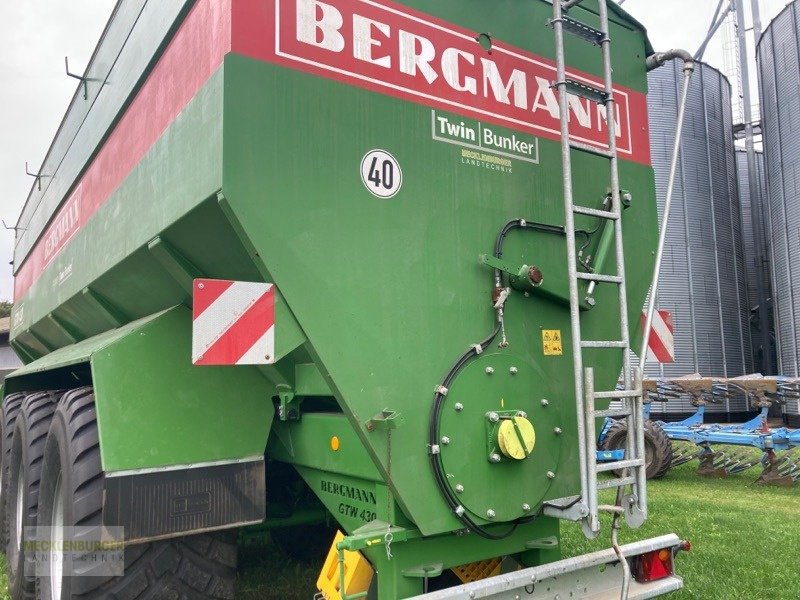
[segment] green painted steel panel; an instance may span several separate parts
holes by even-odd
[[[217,367],[195,368],[191,363],[191,310],[177,306],[154,319],[149,319],[93,354],[91,364],[95,391],[103,468],[106,472],[244,458],[263,455],[274,412],[271,386],[254,367]]]
[[[91,355],[98,393],[104,466],[114,470],[238,457],[264,449],[271,419],[275,381],[297,386],[299,393],[334,396],[345,417],[304,416],[298,423],[280,424],[270,448],[276,458],[297,463],[308,481],[323,475],[385,481],[386,501],[426,535],[449,533],[464,526],[448,509],[429,471],[427,429],[434,387],[463,350],[484,338],[493,326],[491,271],[478,257],[491,252],[499,229],[512,217],[557,226],[564,224],[559,143],[491,124],[497,134],[526,143],[504,152],[476,151],[456,132],[435,134],[440,117],[459,127],[458,108],[446,111],[232,53],[122,184],[45,270],[15,311],[14,338],[32,358],[188,300],[184,283],[193,272],[220,278],[275,281],[284,301],[275,329],[292,332],[281,364],[264,369],[191,366],[188,349],[190,326],[187,309],[177,307]],[[470,508],[478,519],[487,506],[512,519],[529,496],[534,513],[541,501],[577,493],[577,447],[568,310],[563,303],[567,268],[564,236],[538,231],[511,231],[502,258],[510,266],[537,265],[546,284],[527,295],[516,291],[506,302],[507,347],[493,347],[456,378],[444,410],[453,410],[456,400],[470,406],[462,429],[448,412],[456,456],[448,461],[454,475],[473,469],[487,477],[470,482]],[[544,0],[440,0],[435,3],[411,0],[405,5],[474,32],[491,32],[495,39],[546,58],[553,56],[552,32],[545,27],[552,7]],[[631,322],[636,324],[654,259],[656,212],[652,168],[623,160],[619,175],[634,199],[624,214]],[[520,463],[487,464],[493,434],[484,414],[498,408],[526,411],[540,436],[532,457]],[[649,50],[643,31],[618,10],[612,27],[616,83],[643,94],[646,90],[644,59]],[[362,159],[376,149],[389,151],[402,169],[402,187],[390,198],[376,198],[361,175]],[[573,158],[576,196],[583,204],[599,208],[609,183],[604,159],[577,153]],[[584,339],[614,339],[618,333],[614,286],[600,285],[596,308],[583,314]],[[622,365],[621,352],[588,353],[587,364],[596,364],[598,388],[612,388]],[[595,74],[601,68],[598,50],[574,38],[566,43],[571,67]],[[347,462],[314,452],[346,418],[349,424]],[[367,426],[384,409],[399,413],[394,430]],[[508,375],[514,366],[519,384],[487,383],[486,367]],[[553,468],[553,481],[519,486],[519,480],[543,475],[537,456]],[[545,346],[544,331],[560,331],[561,354]],[[587,237],[586,254],[597,255],[603,227]],[[596,25],[593,1],[573,14]],[[554,521],[539,519],[522,529],[555,529]],[[163,267],[174,251],[185,272]],[[472,118],[463,125],[483,132],[488,123]],[[593,232],[595,220],[581,217],[577,226]],[[487,546],[478,545],[474,558],[489,557]],[[503,548],[520,548],[517,533]],[[542,399],[554,410],[543,414]],[[614,272],[612,259],[601,270]],[[551,437],[560,422],[562,435]]]
[[[30,339],[29,328],[53,349],[70,343],[60,332],[43,320],[44,315],[54,310],[86,337],[110,327],[82,296],[81,291],[90,284],[122,310],[126,321],[152,313],[182,301],[177,285],[147,253],[145,247],[152,238],[166,231],[166,239],[179,238],[175,243],[183,249],[182,238],[189,237],[204,248],[204,263],[250,262],[233,235],[226,236],[225,226],[215,227],[224,218],[217,212],[196,208],[205,200],[215,201],[221,185],[222,126],[222,72],[218,71],[174,121],[127,179],[53,260],[27,294],[16,306],[12,337],[44,354],[48,350]],[[237,275],[258,273],[250,263],[244,267],[233,267]],[[175,228],[175,223],[183,218],[187,222],[185,228]]]
[[[312,352],[328,375],[337,399],[408,517],[427,535],[460,527],[435,487],[428,463],[426,430],[433,390],[457,355],[491,331],[494,315],[490,305],[491,271],[478,263],[479,254],[491,252],[496,235],[506,221],[517,216],[554,225],[564,224],[559,143],[540,138],[538,165],[512,158],[510,168],[495,170],[466,161],[460,146],[433,139],[431,108],[237,56],[225,58],[224,192],[229,206],[306,333]],[[532,383],[528,397],[513,407],[525,410],[545,397],[558,404],[564,424],[556,479],[545,496],[555,498],[578,492],[577,447],[568,309],[533,293],[529,299],[518,293],[507,301],[508,350]],[[624,161],[620,168],[623,187],[632,192],[633,204],[625,213],[631,323],[636,324],[652,266],[656,224],[652,169],[646,166]],[[540,265],[547,281],[566,279],[565,241],[559,235],[515,231],[508,237],[503,258],[511,263]],[[541,53],[553,43],[550,35],[530,36],[530,22],[545,22],[550,8],[539,2],[526,5],[531,18],[524,20],[482,4],[459,13],[497,34]],[[376,147],[390,152],[402,167],[402,189],[391,199],[378,199],[367,190],[358,170],[363,156]],[[609,184],[606,163],[601,157],[575,155],[576,197],[598,209]],[[583,316],[584,339],[617,339],[618,317],[613,286],[599,286],[596,308]],[[644,87],[644,37],[638,32],[620,32],[619,52],[626,56],[637,46],[641,52],[619,62],[617,82],[635,89]],[[622,363],[621,351],[588,353],[588,363],[598,366],[598,387],[613,388]],[[390,433],[367,430],[366,421],[384,408],[400,412],[404,422]],[[543,329],[562,331],[563,356],[543,356]],[[462,460],[476,464],[486,460],[486,441],[476,439]],[[511,488],[522,471],[499,475],[494,486]],[[452,18],[456,3],[444,2],[433,9]],[[594,219],[578,219],[578,227],[594,229]],[[595,253],[601,232],[592,238],[587,252]],[[613,259],[602,270],[613,273]],[[589,61],[586,50],[576,62]]]
[[[19,220],[14,259],[15,272],[21,265],[53,214],[64,200],[98,147],[113,128],[119,114],[144,79],[153,61],[173,32],[173,27],[178,23],[194,0],[125,0],[117,3],[95,51],[83,74],[87,78],[85,99],[83,85],[79,83],[73,98],[39,172],[46,174],[39,185],[33,185]],[[76,65],[70,65],[72,71],[76,71]]]

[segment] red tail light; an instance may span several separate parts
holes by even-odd
[[[635,580],[640,583],[644,583],[658,580],[672,575],[673,571],[673,555],[670,549],[667,548],[651,552],[635,557],[632,562],[632,570]]]

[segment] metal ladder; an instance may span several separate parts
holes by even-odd
[[[567,11],[584,0],[554,0],[552,26],[555,34],[557,77],[554,87],[559,91],[560,123],[564,198],[567,238],[571,322],[576,400],[580,446],[581,489],[583,506],[580,514],[585,535],[593,538],[600,533],[599,513],[606,512],[623,515],[630,526],[637,527],[645,521],[647,512],[646,483],[646,467],[643,426],[641,374],[631,374],[627,303],[621,216],[622,212],[618,167],[616,127],[607,0],[598,0],[600,27],[596,28],[565,15]],[[581,337],[579,283],[587,280],[589,297],[598,283],[617,285],[620,317],[620,336],[618,340],[588,341]],[[576,245],[575,215],[589,215],[612,222],[616,262],[616,274],[608,275],[578,271]],[[611,205],[609,210],[601,210],[575,205],[573,195],[571,151],[587,152],[607,159],[609,163]],[[568,94],[580,96],[605,106],[608,135],[608,150],[570,141]],[[564,34],[574,35],[601,48],[604,85],[601,89],[569,78],[566,72]],[[623,390],[595,391],[593,367],[584,367],[583,349],[609,349],[617,352],[622,351],[624,357]],[[625,459],[611,462],[598,463],[595,451],[597,438],[595,420],[604,417],[626,418],[628,432]],[[618,505],[602,505],[598,504],[598,490],[618,487]],[[595,401],[610,399],[621,400],[622,409],[596,410]],[[598,473],[621,470],[623,477],[599,480]],[[631,487],[630,494],[622,493],[627,485]]]

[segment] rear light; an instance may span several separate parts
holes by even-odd
[[[673,557],[672,550],[668,548],[664,548],[637,556],[632,561],[632,570],[635,580],[640,583],[645,583],[655,581],[669,576],[673,574]]]

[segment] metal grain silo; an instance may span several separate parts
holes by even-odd
[[[742,240],[744,251],[746,281],[747,285],[747,303],[745,309],[749,316],[749,327],[751,343],[752,363],[748,362],[748,368],[752,364],[752,371],[760,371],[766,374],[776,374],[776,369],[773,344],[772,309],[771,273],[769,242],[769,214],[766,204],[767,200],[765,176],[764,157],[762,152],[755,152],[756,165],[755,190],[750,189],[747,153],[742,150],[737,150],[736,155],[742,222]],[[758,310],[763,306],[767,311],[766,318],[767,322],[766,335],[762,331]],[[766,368],[764,369],[763,352],[767,352]]]
[[[800,3],[796,0],[785,8],[766,29],[759,42],[757,55],[760,84],[760,99],[768,196],[771,228],[774,304],[779,372],[792,376],[800,376],[800,335],[797,325],[800,314],[800,43]],[[786,407],[787,420],[794,425],[800,425],[800,407],[795,400]]]
[[[722,73],[706,64],[698,64],[690,88],[677,178],[658,293],[658,308],[671,311],[675,330],[675,362],[671,364],[648,364],[647,376],[679,376],[698,372],[707,376],[739,376],[749,371],[751,355],[746,312],[747,303],[731,107],[731,85]],[[682,81],[680,65],[674,64],[652,71],[648,76],[648,100],[652,152],[660,212],[665,198]],[[672,420],[695,411],[687,398],[653,406],[656,416]],[[744,398],[706,407],[720,419],[740,419],[748,411]]]

